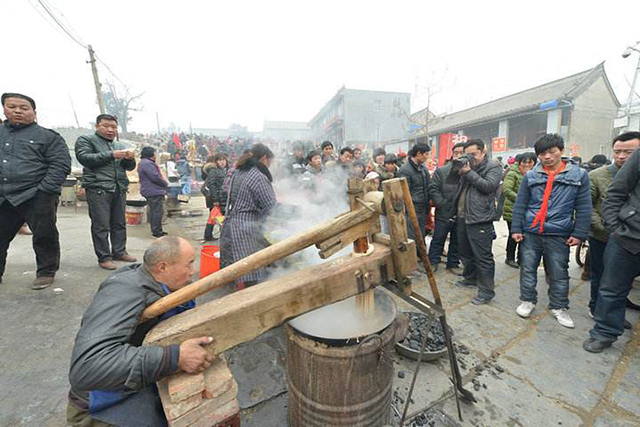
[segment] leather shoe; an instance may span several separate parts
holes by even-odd
[[[459,267],[452,267],[445,269],[449,272],[457,276],[463,276],[463,270]]]
[[[505,264],[513,268],[518,269],[520,268],[520,266],[515,260],[507,259],[505,262]]]
[[[636,304],[633,302],[628,298],[626,300],[626,307],[633,310],[637,310],[640,311],[640,305]]]
[[[624,329],[628,329],[628,330],[632,329],[632,325],[629,321],[625,319],[624,324]]]
[[[588,338],[583,344],[583,349],[589,352],[594,353],[598,353],[602,352],[606,348],[611,347],[612,343],[611,341],[603,341],[592,338]]]
[[[117,261],[132,262],[136,262],[137,260],[136,258],[132,256],[127,254],[122,254],[124,255],[114,256],[113,259]]]
[[[45,288],[51,285],[54,281],[54,277],[52,276],[40,276],[42,277],[38,277],[32,282],[32,286],[31,289],[36,290],[40,290]]]
[[[472,283],[466,280],[467,279],[463,279],[456,282],[455,281],[455,286],[464,288],[475,287],[478,285],[476,283]]]
[[[471,300],[471,302],[472,304],[477,305],[483,305],[487,304],[492,300],[490,299],[486,299],[478,297],[476,297]]]
[[[99,263],[99,265],[102,269],[109,270],[116,270],[116,266],[114,262],[109,260],[108,261],[104,261]]]

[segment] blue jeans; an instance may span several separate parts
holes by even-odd
[[[550,309],[559,309],[568,308],[569,304],[568,294],[569,290],[569,279],[568,268],[570,248],[566,243],[566,238],[561,236],[547,236],[530,233],[525,233],[521,246],[520,287],[520,300],[537,304],[537,270],[543,257],[549,279],[549,287],[548,292]]]
[[[604,271],[601,280],[594,314],[595,324],[590,333],[590,337],[603,341],[615,341],[624,331],[624,326],[627,297],[631,289],[634,278],[640,274],[640,255],[629,252],[617,242],[614,237],[608,241],[603,257]]]
[[[447,258],[446,268],[455,268],[459,266],[458,243],[455,221],[443,220],[436,217],[434,233],[429,248],[429,259],[432,265],[438,265],[441,261],[441,257],[444,251],[445,242],[448,235],[450,235],[450,241]]]
[[[590,300],[588,306],[591,313],[595,313],[596,303],[602,275],[604,271],[604,254],[607,243],[589,236],[590,285],[591,284]]]

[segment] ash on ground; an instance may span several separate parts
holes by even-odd
[[[422,342],[424,332],[428,331],[426,346],[426,351],[440,351],[447,347],[441,324],[437,319],[431,319],[427,316],[421,313],[408,312],[409,323],[406,337],[399,343],[416,351],[420,351],[420,347]]]

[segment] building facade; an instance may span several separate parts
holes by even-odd
[[[500,156],[505,158],[526,151],[530,151],[537,140],[546,133],[557,133],[565,138],[565,156],[581,156],[586,161],[596,154],[611,156],[611,141],[614,132],[613,121],[617,114],[620,104],[611,86],[602,63],[594,68],[520,92],[472,108],[434,118],[429,128],[429,140],[438,147],[434,150],[446,158],[451,148],[449,144],[457,139],[450,136],[455,135],[482,139],[487,145],[494,158]],[[413,138],[426,137],[424,133],[418,132]]]
[[[326,104],[322,108],[309,123],[313,140],[317,142],[328,140],[338,147],[347,146],[365,146],[370,148],[382,146],[388,143],[405,139],[410,129],[410,93],[404,93],[349,89],[342,87],[330,101]]]

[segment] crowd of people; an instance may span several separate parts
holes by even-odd
[[[455,286],[478,289],[472,303],[479,306],[491,303],[496,296],[493,243],[497,236],[493,222],[505,219],[509,233],[505,263],[519,270],[520,304],[514,308],[519,317],[529,318],[537,305],[537,278],[541,260],[549,290],[549,309],[560,325],[573,329],[574,323],[569,314],[569,249],[589,241],[591,296],[587,309],[595,324],[582,348],[595,354],[607,348],[624,333],[626,307],[639,308],[627,300],[634,279],[640,275],[640,132],[626,132],[612,140],[612,161],[592,158],[591,172],[566,156],[563,137],[547,133],[534,144],[534,151],[518,155],[504,168],[500,161],[491,159],[484,142],[477,138],[453,145],[450,160],[430,174],[425,165],[431,147],[416,143],[405,155],[395,155],[378,148],[369,155],[361,148],[342,147],[339,151],[327,140],[317,148],[294,142],[290,156],[280,160],[268,146],[248,141],[198,150],[204,162],[202,173],[207,206],[225,215],[220,241],[222,267],[228,266],[268,246],[262,226],[277,203],[273,181],[285,176],[312,191],[328,179],[346,187],[346,177],[357,177],[378,183],[397,177],[406,178],[421,229],[408,228],[410,239],[424,238],[434,208],[433,232],[428,255],[434,269],[438,269],[448,239],[446,270],[461,277]],[[71,425],[89,425],[93,422],[134,424],[139,420],[163,420],[154,383],[177,371],[201,372],[211,364],[211,356],[201,347],[213,337],[201,337],[166,347],[140,346],[145,335],[156,323],[196,305],[191,301],[150,322],[137,324],[143,310],[155,301],[187,285],[194,272],[195,250],[188,241],[162,231],[163,202],[168,188],[175,183],[190,192],[190,167],[184,151],[172,150],[172,163],[163,170],[156,160],[158,146],[143,146],[138,165],[134,152],[121,146],[117,139],[118,122],[115,116],[102,114],[96,118],[96,133],[77,138],[74,154],[83,167],[82,184],[86,191],[93,247],[100,268],[116,271],[115,261],[130,262],[102,283],[84,316],[76,340],[71,363],[68,420]],[[43,289],[52,283],[60,265],[60,246],[55,214],[61,187],[71,170],[70,153],[62,136],[37,124],[35,100],[23,94],[5,93],[1,99],[6,119],[0,130],[0,281],[5,270],[8,246],[25,222],[32,230],[37,269],[32,289]],[[149,207],[151,232],[157,238],[145,252],[141,265],[126,250],[125,202],[129,184],[127,173],[137,168],[141,193]],[[262,267],[238,279],[237,290],[264,281],[268,273]]]

